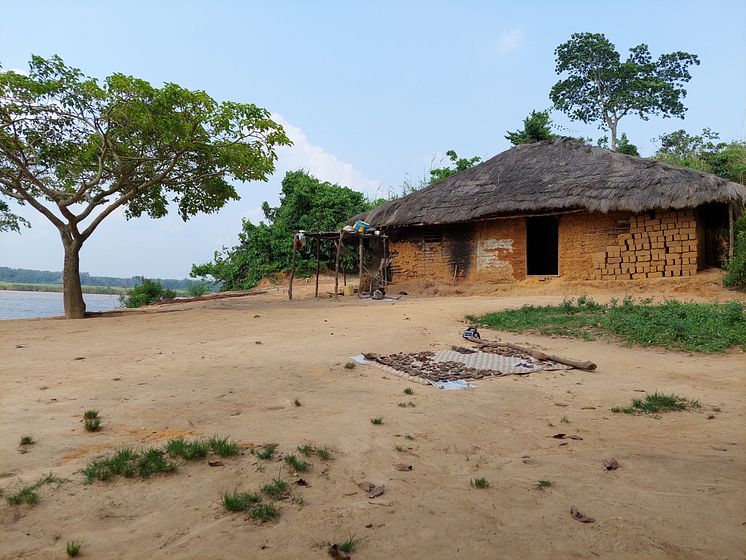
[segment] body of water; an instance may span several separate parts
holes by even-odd
[[[0,290],[0,320],[34,318],[64,315],[63,293],[59,292],[44,292]],[[120,307],[118,295],[104,294],[83,294],[87,311],[107,311]]]

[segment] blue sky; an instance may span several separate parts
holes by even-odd
[[[276,172],[269,182],[241,185],[242,201],[231,203],[216,215],[196,217],[185,224],[173,215],[157,221],[144,218],[127,222],[120,216],[107,219],[83,248],[81,270],[100,275],[185,277],[194,262],[209,260],[214,250],[234,243],[243,217],[258,220],[263,199],[276,204],[281,178],[286,170],[304,168],[321,177],[375,195],[397,190],[405,177],[420,177],[451,148],[461,155],[487,158],[509,147],[504,131],[517,129],[528,112],[549,107],[548,91],[556,81],[553,50],[574,32],[602,32],[623,52],[640,43],[647,43],[653,55],[679,50],[698,54],[701,60],[688,87],[686,120],[628,117],[619,124],[645,156],[654,153],[656,136],[682,127],[694,133],[708,126],[728,140],[746,138],[746,2],[649,2],[349,2],[130,1],[124,2],[4,0],[0,22],[0,62],[4,69],[25,69],[31,54],[58,55],[91,76],[103,77],[117,70],[157,83],[176,82],[186,87],[205,90],[217,99],[252,102],[270,109],[286,126],[296,146],[281,152]],[[23,210],[34,226],[20,234],[0,233],[0,266],[61,270],[62,252],[57,230],[29,210]],[[553,120],[569,134],[598,137],[604,133],[554,112]]]

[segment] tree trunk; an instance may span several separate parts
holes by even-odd
[[[617,149],[617,124],[615,123],[611,124],[610,122],[610,132],[611,136],[610,143],[610,150],[612,151],[616,151]]]
[[[86,308],[82,293],[79,265],[79,254],[81,246],[75,242],[63,242],[64,248],[63,289],[64,310],[66,319],[80,319],[85,317],[85,310]]]

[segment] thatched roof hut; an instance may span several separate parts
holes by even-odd
[[[416,225],[460,223],[518,213],[573,209],[585,209],[591,212],[627,211],[637,214],[656,209],[677,209],[694,208],[711,202],[746,204],[746,187],[706,173],[589,146],[571,138],[563,137],[549,141],[517,146],[463,172],[376,208],[358,217],[378,228],[393,228]]]

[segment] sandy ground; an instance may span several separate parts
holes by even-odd
[[[746,550],[746,359],[740,350],[720,355],[699,355],[528,335],[504,337],[554,353],[597,362],[598,371],[541,373],[482,381],[475,390],[447,392],[412,384],[373,367],[343,368],[350,354],[426,350],[459,344],[464,315],[524,304],[559,302],[563,297],[540,284],[482,296],[406,297],[395,303],[307,298],[311,286],[301,282],[293,302],[284,301],[281,290],[260,296],[198,302],[77,321],[46,320],[0,321],[0,486],[5,496],[51,471],[67,482],[43,486],[34,507],[0,504],[0,558],[64,558],[66,541],[83,540],[82,558],[328,558],[322,544],[355,536],[361,540],[352,558],[743,558]],[[125,479],[85,484],[80,470],[92,459],[125,445],[164,444],[170,437],[227,434],[243,444],[279,443],[279,453],[290,453],[305,442],[333,449],[332,461],[314,460],[304,488],[292,488],[304,503],[280,502],[281,519],[262,525],[222,510],[218,498],[225,489],[255,490],[278,475],[295,481],[280,459],[266,464],[247,452],[211,468],[205,459],[181,465],[177,472],[145,480]],[[655,389],[699,399],[703,410],[649,417],[612,414],[609,409]],[[671,288],[679,298],[726,299],[733,295],[701,282]],[[100,409],[104,428],[98,433],[85,433],[79,418],[88,408]],[[385,494],[370,501],[356,485],[365,479],[385,486]],[[571,506],[596,519],[595,524],[579,524],[569,514]],[[18,451],[19,438],[30,433],[37,442],[24,454]],[[471,489],[469,481],[480,476],[491,482],[488,489]],[[622,467],[606,473],[601,460],[614,456]],[[553,440],[557,432],[578,434],[583,440]],[[632,291],[660,295],[663,283]],[[535,489],[539,479],[555,482],[551,489]],[[394,470],[401,461],[414,466],[410,473]],[[586,292],[582,288],[560,286],[555,292]],[[600,300],[615,295],[597,285]],[[371,417],[383,416],[383,425],[371,425]],[[410,400],[417,406],[401,408],[396,403]],[[411,397],[402,393],[408,385],[415,389]],[[501,334],[483,330],[484,338]],[[621,285],[618,296],[631,291]]]

